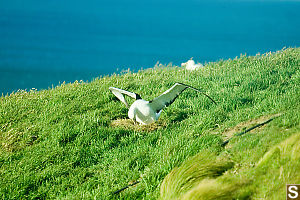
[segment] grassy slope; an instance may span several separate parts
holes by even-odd
[[[282,141],[299,132],[300,67],[300,48],[293,48],[270,54],[258,55],[254,57],[242,56],[236,59],[209,63],[201,70],[194,72],[186,71],[176,67],[159,67],[138,72],[99,78],[90,83],[78,82],[71,84],[64,84],[55,88],[41,91],[19,92],[0,98],[0,172],[1,176],[0,187],[0,198],[41,198],[74,199],[87,198],[110,199],[136,199],[140,198],[151,199],[159,199],[161,183],[169,172],[199,152],[208,151],[213,159],[226,158],[225,162],[234,164],[219,181],[228,183],[243,182],[241,192],[236,197],[268,197],[271,188],[276,188],[278,195],[285,196],[284,184],[295,182],[300,183],[300,176],[292,176],[300,166],[300,162],[294,162],[295,166],[290,166],[288,160],[277,157],[278,166],[268,161],[258,161],[269,151]],[[204,90],[217,101],[219,105],[215,105],[202,95],[190,90],[185,91],[172,105],[163,112],[156,130],[140,129],[110,126],[113,120],[127,117],[127,110],[124,105],[115,99],[108,89],[110,85],[139,93],[144,98],[149,100],[160,94],[177,81],[185,83]],[[226,129],[253,118],[278,113],[284,113],[281,117],[277,118],[258,132],[253,132],[232,140],[226,149],[220,146],[223,140],[222,132]],[[117,195],[110,194],[135,180],[140,180],[139,184],[124,191]],[[175,190],[173,198],[177,198],[184,193],[183,190],[177,194]],[[289,166],[282,169],[280,177],[275,173],[283,166]],[[161,198],[172,198],[164,196],[163,188]]]

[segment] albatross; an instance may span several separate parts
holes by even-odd
[[[186,62],[187,63],[183,63],[182,62],[181,67],[185,67],[186,70],[188,70],[192,71],[197,70],[203,67],[203,65],[201,63],[195,64],[195,61],[191,59]]]
[[[145,100],[138,94],[121,89],[113,87],[109,87],[109,89],[119,100],[125,104],[128,109],[129,107],[128,116],[129,118],[140,123],[144,125],[150,124],[158,120],[163,108],[167,107],[172,104],[175,100],[185,89],[189,88],[201,93],[208,97],[212,102],[216,104],[216,103],[213,99],[203,92],[191,86],[181,83],[175,83],[174,85],[159,96],[150,101]],[[130,96],[136,100],[130,107],[123,94]]]

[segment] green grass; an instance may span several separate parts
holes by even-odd
[[[107,76],[98,78],[89,83],[81,82],[66,84],[40,91],[20,91],[0,98],[0,198],[5,199],[212,199],[249,199],[273,199],[277,197],[285,198],[285,183],[300,183],[299,143],[300,99],[300,48],[290,48],[277,52],[249,57],[244,55],[232,60],[223,60],[213,63],[207,63],[202,70],[191,72],[172,66],[162,66],[133,73],[129,71],[120,75]],[[111,124],[114,120],[127,119],[127,109],[107,88],[113,86],[138,93],[149,101],[171,87],[176,82],[182,82],[206,91],[218,104],[214,105],[208,98],[192,90],[187,90],[169,107],[163,111],[157,124],[150,127],[136,127],[129,123],[121,126]],[[242,122],[277,113],[283,114],[263,127],[254,130],[242,136],[233,138],[225,148],[221,146],[224,139],[223,133]],[[111,193],[137,180],[141,182],[115,195]]]

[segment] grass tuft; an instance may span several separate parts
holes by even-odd
[[[179,167],[174,169],[167,175],[162,183],[160,191],[161,199],[175,199],[180,197],[184,194],[184,198],[190,197],[191,195],[190,193],[195,193],[194,189],[195,190],[199,191],[207,184],[212,185],[213,180],[207,180],[210,178],[215,178],[222,175],[224,172],[233,167],[234,163],[227,158],[216,158],[215,154],[207,151],[203,151],[198,154],[190,158],[186,161]],[[189,194],[185,194],[189,191],[190,191]]]

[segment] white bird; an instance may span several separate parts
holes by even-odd
[[[195,64],[194,60],[191,59],[189,60],[185,63],[180,64],[182,65],[180,66],[185,67],[186,70],[195,71],[193,70],[198,70],[198,69],[203,67],[203,65],[201,63]]]
[[[129,108],[128,115],[129,118],[142,124],[146,125],[157,121],[161,113],[162,109],[172,104],[178,96],[178,95],[182,93],[185,89],[190,88],[203,94],[206,96],[216,104],[214,100],[206,94],[199,90],[188,85],[181,83],[175,83],[171,88],[167,90],[162,94],[151,101],[147,101],[142,99],[138,94],[113,87],[109,87],[113,94]],[[123,95],[125,94],[137,100],[129,107],[127,102]]]

